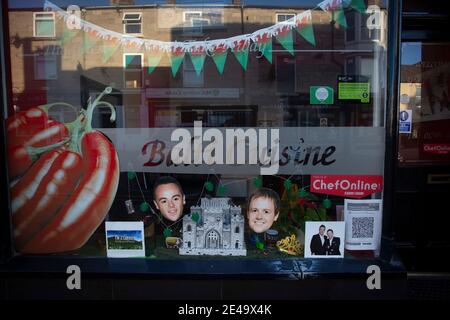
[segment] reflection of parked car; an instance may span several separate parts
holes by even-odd
[[[166,247],[169,248],[180,248],[183,242],[181,238],[175,237],[167,237],[165,243],[166,241]]]

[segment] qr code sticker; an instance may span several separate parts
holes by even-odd
[[[374,233],[374,217],[353,217],[352,220],[352,238],[372,238]]]

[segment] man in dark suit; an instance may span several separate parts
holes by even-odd
[[[328,229],[327,232],[327,238],[325,242],[326,250],[326,254],[329,255],[341,255],[340,250],[340,238],[338,237],[334,237],[334,233],[332,229]]]
[[[322,225],[319,228],[319,233],[314,235],[313,236],[311,240],[310,245],[311,254],[314,255],[326,255],[326,242],[327,238],[325,234],[325,227],[326,226]]]

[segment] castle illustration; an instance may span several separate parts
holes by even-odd
[[[233,206],[229,198],[201,198],[201,206],[192,206],[189,214],[183,217],[183,243],[179,250],[180,255],[225,255],[240,256],[247,254],[244,241],[244,228],[245,222],[240,206]]]

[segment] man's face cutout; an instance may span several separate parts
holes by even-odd
[[[185,199],[184,195],[180,189],[176,184],[172,183],[164,184],[158,186],[154,192],[155,196],[154,204],[157,208],[165,218],[171,221],[177,221],[182,216],[183,212],[183,208],[185,203]]]

